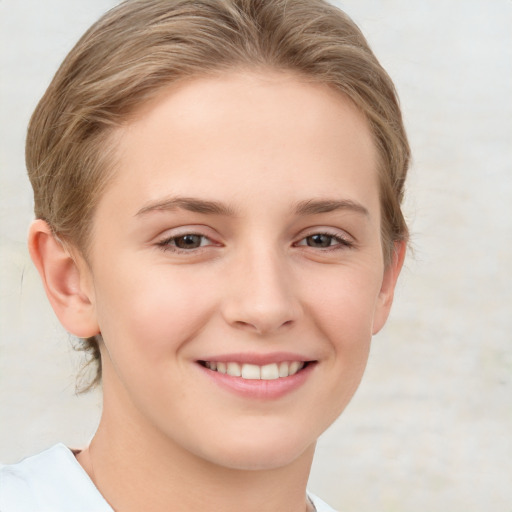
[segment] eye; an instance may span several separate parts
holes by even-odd
[[[164,250],[177,250],[182,251],[192,250],[211,245],[213,245],[213,243],[210,239],[203,235],[191,233],[187,233],[182,235],[170,237],[158,243]]]
[[[299,246],[305,246],[313,248],[324,249],[332,249],[348,247],[352,247],[353,245],[351,241],[341,236],[327,233],[315,233],[300,240],[296,245]]]
[[[315,235],[308,236],[305,240],[307,246],[321,248],[325,248],[330,246],[336,241],[334,237],[329,235],[321,234],[313,234]]]

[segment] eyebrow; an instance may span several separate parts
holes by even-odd
[[[364,216],[369,217],[369,211],[360,203],[350,200],[323,199],[325,200],[307,200],[299,202],[295,207],[295,211],[296,215],[310,215],[327,213],[339,210],[347,210],[364,215]]]
[[[188,197],[172,197],[148,203],[137,212],[136,216],[141,216],[149,212],[182,209],[196,213],[229,216],[236,216],[235,210],[224,203],[196,198]],[[350,200],[322,199],[317,200],[313,199],[298,202],[293,209],[296,215],[302,216],[320,214],[341,210],[348,210],[369,217],[369,212],[364,206],[357,202]]]
[[[136,216],[140,216],[153,211],[184,209],[195,213],[234,216],[235,212],[232,208],[220,202],[212,201],[189,197],[174,197],[148,203],[137,212]]]

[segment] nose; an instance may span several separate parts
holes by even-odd
[[[290,327],[298,320],[301,314],[301,309],[294,285],[292,272],[284,258],[269,250],[257,250],[245,255],[234,265],[228,273],[230,281],[228,285],[228,292],[224,299],[223,310],[223,315],[225,319],[231,326],[261,335],[268,335]]]

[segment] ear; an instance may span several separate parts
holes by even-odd
[[[29,231],[28,246],[31,257],[41,277],[48,298],[60,322],[67,331],[78,337],[85,338],[93,336],[99,333],[93,300],[94,295],[90,270],[84,259],[78,254],[72,255],[66,247],[53,233],[46,221],[39,219],[33,222]]]
[[[373,324],[373,334],[377,334],[385,324],[389,314],[393,301],[394,293],[397,281],[404,262],[406,251],[406,242],[403,241],[395,243],[392,260],[384,270],[382,285],[377,301]]]

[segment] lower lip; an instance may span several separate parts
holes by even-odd
[[[202,370],[205,375],[222,388],[243,397],[248,398],[264,400],[278,399],[296,390],[303,385],[311,374],[317,363],[310,363],[305,367],[292,376],[269,380],[251,379],[244,379],[240,377],[235,377],[215,371],[213,371],[197,363],[197,366]]]

